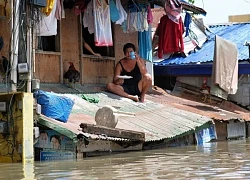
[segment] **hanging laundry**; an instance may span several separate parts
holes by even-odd
[[[116,22],[116,24],[120,24],[121,25],[127,18],[127,14],[122,5],[120,0],[116,0],[116,6],[118,10],[119,14],[119,18]]]
[[[147,31],[148,29],[147,13],[148,11],[148,4],[142,4],[136,3],[133,1],[129,1],[128,4],[128,15],[126,23],[127,24],[122,26],[123,30],[123,32],[130,33],[138,31],[140,32]],[[125,28],[127,29],[124,29]]]
[[[169,18],[170,19],[174,22],[178,24],[179,22],[179,20],[181,16],[182,7],[179,1],[180,0],[167,0],[165,4],[165,9],[166,13]]]
[[[41,11],[47,16],[49,16],[52,11],[52,10],[54,6],[54,2],[57,0],[47,0],[47,4],[46,7],[42,8]]]
[[[75,9],[74,9],[77,15],[81,14],[80,13],[85,11],[87,7],[91,0],[75,0]]]
[[[165,16],[161,17],[160,22],[156,30],[158,37],[159,35],[158,53],[158,57],[161,58],[162,58],[163,54],[171,53],[176,52],[184,52],[184,44],[182,35],[184,32],[184,28],[181,16],[179,19],[179,24],[175,23],[171,20],[169,18],[167,15],[163,15]]]
[[[148,26],[149,28],[147,18],[147,9],[142,9],[142,11],[137,13],[137,22],[138,20],[137,27],[139,29],[137,29],[139,32],[148,31]]]
[[[57,20],[61,20],[62,16],[62,5],[61,0],[57,0],[57,5],[55,15],[57,19]]]
[[[106,1],[100,0],[93,0],[93,10],[94,14],[95,30],[94,35],[95,45],[98,46],[113,46],[112,34],[110,17],[109,0],[104,0]]]
[[[110,5],[110,17],[112,22],[117,22],[115,21],[119,20],[119,12],[114,1],[115,0],[110,0],[109,7]]]
[[[148,24],[152,24],[153,22],[153,15],[151,9],[150,4],[148,5],[147,18]]]
[[[237,92],[238,84],[238,53],[237,44],[222,38],[216,34],[215,38],[214,55],[213,61],[212,78],[212,87],[217,86],[228,93],[229,94],[234,94]]]
[[[148,31],[138,32],[139,51],[139,53],[140,57],[146,60],[147,61],[152,62],[152,40],[151,42],[152,36],[151,30],[151,26],[150,24]]]
[[[186,28],[186,32],[185,36],[186,38],[189,34],[189,31],[190,25],[192,21],[192,17],[191,17],[190,13],[186,12],[185,18],[184,21],[184,27]]]
[[[55,0],[54,3],[53,9],[52,10],[48,17],[42,13],[41,14],[41,20],[40,20],[38,25],[37,26],[37,36],[49,36],[56,35],[57,33],[57,19],[55,15],[57,5],[57,1],[59,0]]]
[[[94,19],[93,6],[93,2],[90,2],[87,7],[88,8],[84,11],[83,18],[83,23],[84,27],[87,27],[90,34],[93,34],[94,32]]]

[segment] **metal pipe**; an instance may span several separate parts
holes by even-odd
[[[12,34],[11,51],[11,90],[12,92],[16,92],[17,90],[17,71],[18,57],[18,53],[19,35],[19,16],[20,0],[12,0],[11,4],[12,10]]]
[[[32,30],[30,16],[31,8],[30,10],[29,6],[26,6],[28,14],[27,19],[27,25],[28,23],[27,32],[27,61],[29,69],[28,73],[27,86],[27,92],[31,92],[31,88],[32,72],[33,72],[32,65],[32,50],[33,52],[32,44],[33,40],[32,42],[33,35],[32,37]]]

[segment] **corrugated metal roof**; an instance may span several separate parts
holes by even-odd
[[[146,141],[155,141],[165,139],[174,138],[194,130],[203,125],[214,120],[221,120],[223,121],[235,119],[244,120],[250,120],[250,113],[246,110],[244,111],[236,105],[225,103],[219,105],[215,104],[206,104],[199,101],[189,100],[178,97],[168,94],[162,89],[154,90],[146,95],[146,103],[140,103],[103,91],[96,93],[84,93],[85,95],[99,99],[99,103],[95,104],[82,99],[81,93],[75,94],[65,92],[62,84],[59,92],[64,93],[65,96],[72,98],[75,102],[67,123],[63,123],[55,120],[49,120],[54,122],[58,125],[76,134],[81,133],[91,139],[103,139],[115,141],[130,141],[124,138],[108,137],[104,135],[98,135],[86,133],[82,133],[79,125],[82,123],[95,124],[95,114],[99,108],[106,105],[110,105],[116,108],[120,111],[136,113],[136,117],[126,116],[120,116],[116,127],[121,129],[144,132]],[[49,85],[46,85],[47,89],[49,90]],[[88,86],[82,86],[86,88]],[[83,90],[87,92],[87,89]]]
[[[158,89],[160,90],[155,90],[160,92],[162,94],[153,94],[149,96],[147,96],[148,99],[158,103],[164,104],[170,107],[175,107],[175,108],[198,114],[204,116],[208,117],[214,120],[221,121],[237,120],[241,120],[250,121],[250,111],[247,110],[233,103],[228,101],[216,102],[206,103],[202,102],[201,97],[200,97],[196,95],[192,95],[183,91],[182,91],[178,93],[173,93],[176,95],[172,95],[165,92],[159,88]]]
[[[249,58],[249,52],[248,47],[244,45],[246,41],[250,41],[250,23],[239,23],[237,24],[217,25],[209,27],[212,32],[213,33],[209,33],[207,42],[204,43],[200,50],[196,50],[198,51],[192,53],[187,57],[186,58],[182,57],[176,57],[176,56],[170,59],[166,59],[160,62],[157,62],[153,64],[156,66],[163,66],[173,64],[181,64],[200,63],[213,62],[214,48],[214,42],[215,34],[225,39],[233,42],[237,44],[238,50],[239,51],[238,58],[240,60],[245,60]]]
[[[106,105],[110,105],[115,107],[119,109],[119,111],[132,112],[136,114],[136,117],[124,116],[119,116],[118,121],[117,128],[122,129],[143,132],[145,133],[145,140],[149,141],[165,139],[173,138],[188,132],[193,131],[197,128],[207,123],[212,121],[212,119],[208,117],[203,116],[190,112],[171,107],[158,103],[148,100],[144,103],[133,102],[133,101],[126,98],[122,98],[111,93],[105,92],[98,93],[86,94],[85,95],[92,97],[98,98],[100,100],[98,104],[90,103],[83,99],[80,94],[63,94],[66,96],[72,98],[75,102],[74,106],[67,123],[56,123],[66,128],[71,129],[75,132],[79,132],[79,127],[80,123],[96,124],[95,123],[94,117],[97,110],[101,107]],[[97,139],[97,135],[87,134],[87,136],[93,139]]]

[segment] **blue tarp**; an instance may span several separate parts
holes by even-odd
[[[39,90],[34,93],[34,97],[37,99],[37,103],[41,105],[41,110],[44,115],[62,122],[67,122],[69,116],[74,104],[74,101],[69,98],[52,92],[48,92],[40,90]]]

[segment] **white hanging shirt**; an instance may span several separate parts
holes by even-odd
[[[55,15],[56,11],[57,3],[58,0],[55,0],[53,8],[49,16],[44,15],[42,12],[40,13],[41,17],[41,21],[39,21],[39,23],[37,27],[37,36],[49,36],[56,35],[57,33],[57,19]]]
[[[87,27],[90,34],[93,34],[94,32],[94,19],[93,6],[93,2],[90,2],[88,5],[86,10],[84,11],[83,22],[84,27]]]
[[[113,46],[112,34],[111,25],[110,14],[109,1],[107,0],[108,1],[108,5],[105,0],[93,0],[93,6],[94,18],[95,30],[94,35],[95,45],[98,46]]]

